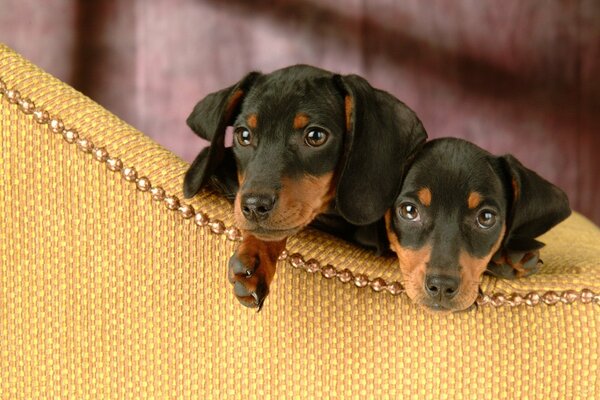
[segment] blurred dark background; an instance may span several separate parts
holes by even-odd
[[[458,136],[472,141],[496,154],[511,152],[525,164],[567,191],[573,207],[600,224],[600,15],[600,0],[506,0],[404,1],[382,0],[253,0],[119,0],[101,1],[70,0],[0,0],[0,40],[59,78],[66,81],[189,162],[203,145],[184,124],[195,102],[207,94],[236,82],[249,70],[268,72],[294,63],[308,63],[339,72],[361,74],[375,86],[391,92],[416,111],[431,137]]]

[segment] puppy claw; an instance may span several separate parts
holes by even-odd
[[[264,301],[266,298],[266,296],[261,299],[259,299],[259,297],[257,293],[255,292],[251,294],[254,298],[257,305],[257,313],[261,311],[262,307],[263,307]]]

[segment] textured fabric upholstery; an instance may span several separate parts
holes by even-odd
[[[540,399],[600,397],[600,230],[577,213],[542,238],[544,267],[538,275],[513,282],[484,277],[479,308],[468,312],[443,316],[430,315],[413,305],[404,293],[394,295],[380,285],[401,280],[395,258],[380,258],[315,230],[306,230],[289,240],[288,252],[301,254],[306,263],[291,255],[281,262],[270,294],[260,314],[242,307],[234,298],[226,278],[226,262],[234,249],[231,205],[213,193],[204,192],[188,202],[202,217],[194,217],[190,208],[182,207],[181,181],[187,164],[78,92],[36,68],[7,47],[0,49],[0,110],[0,378],[0,399],[63,398],[414,398]],[[70,144],[62,137],[71,135],[57,122],[43,123],[42,109],[89,141]],[[34,114],[12,89],[40,108]],[[318,261],[322,272],[310,273],[312,258]],[[118,159],[129,169],[120,171]]]

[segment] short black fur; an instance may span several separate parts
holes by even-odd
[[[363,225],[375,222],[383,215],[398,193],[404,171],[403,165],[425,142],[427,135],[421,122],[412,110],[387,92],[373,88],[364,78],[356,75],[336,76],[338,83],[352,102],[351,128],[346,146],[346,159],[341,173],[336,200],[338,212],[348,221],[357,225]]]
[[[343,76],[310,66],[297,65],[265,75],[255,72],[249,74],[236,84],[206,97],[197,104],[186,122],[200,136],[211,141],[210,147],[199,154],[186,173],[184,181],[184,196],[191,197],[210,181],[232,200],[240,189],[237,179],[238,172],[244,175],[244,185],[276,191],[280,189],[282,177],[299,179],[306,175],[317,176],[333,172],[337,187],[337,194],[329,209],[314,222],[318,227],[349,240],[383,251],[388,248],[380,219],[391,205],[398,191],[405,162],[426,140],[426,133],[415,113],[390,94],[372,87],[361,77],[354,75]],[[310,125],[326,129],[330,135],[328,143],[320,149],[307,148],[302,141],[303,131],[290,131],[292,120],[299,111],[309,116]],[[226,126],[249,129],[245,119],[252,114],[258,116],[258,126],[253,131],[258,144],[245,147],[235,141],[232,149],[223,147]],[[345,103],[347,97],[352,101],[351,126],[347,129]],[[378,236],[374,241],[371,236],[374,231]]]
[[[560,189],[525,167],[511,155],[497,157],[469,142],[459,139],[444,138],[428,142],[409,167],[400,192],[391,211],[391,240],[402,261],[403,254],[422,254],[418,260],[411,260],[400,267],[405,269],[410,285],[406,292],[421,304],[438,311],[460,310],[470,306],[476,295],[475,290],[484,271],[500,277],[512,279],[535,272],[539,266],[539,248],[543,246],[536,238],[569,216],[570,210],[567,197]]]
[[[501,233],[500,229],[504,224],[505,230],[501,250],[525,252],[538,249],[544,245],[535,239],[569,216],[571,212],[567,198],[563,191],[524,166],[511,155],[497,157],[464,140],[447,138],[429,141],[410,167],[394,207],[393,227],[403,246],[418,249],[434,241],[430,264],[433,269],[446,270],[459,267],[457,263],[459,249],[466,249],[473,257],[483,257],[489,252]],[[480,229],[476,224],[477,212],[485,208],[495,212],[500,223],[489,229]],[[421,223],[408,223],[399,215],[401,204],[411,202],[419,208]],[[428,208],[419,204],[416,193],[426,186],[432,193],[433,200]],[[472,191],[481,195],[482,201],[473,209],[468,209],[466,200]]]

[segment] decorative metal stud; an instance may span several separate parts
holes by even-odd
[[[322,268],[321,272],[324,277],[328,279],[330,279],[336,277],[337,273],[337,272],[336,268],[332,265],[331,264],[327,264],[326,266]]]
[[[299,268],[304,266],[304,260],[302,256],[298,253],[295,253],[288,256],[288,262],[295,268]]]
[[[79,137],[77,131],[70,129],[65,129],[62,134],[64,139],[64,140],[71,144],[75,142]]]
[[[104,162],[108,159],[108,155],[109,156],[107,151],[105,148],[101,147],[102,148],[97,148],[93,150],[93,155],[96,160],[100,162]]]
[[[179,208],[180,204],[179,199],[175,196],[166,196],[164,199],[165,204],[168,209],[171,210],[176,210]]]
[[[369,284],[371,287],[375,292],[379,292],[385,288],[387,284],[386,283],[382,278],[374,278]]]
[[[93,143],[89,140],[84,138],[78,138],[80,139],[76,140],[77,146],[82,152],[86,153],[90,153],[94,147]]]
[[[562,295],[560,300],[564,303],[566,304],[570,304],[574,302],[579,298],[579,294],[575,291],[571,290],[566,290]]]
[[[306,261],[304,265],[305,270],[310,273],[315,273],[320,271],[321,269],[320,263],[316,260],[315,259],[311,259],[307,261]]]
[[[219,220],[211,220],[208,224],[209,227],[212,233],[217,234],[223,234],[225,230],[225,226],[223,222]]]
[[[498,307],[503,306],[506,300],[506,296],[502,293],[496,293],[498,294],[493,294],[490,299],[491,303],[492,304],[496,307]]]
[[[6,90],[5,93],[8,100],[11,104],[15,104],[18,103],[18,102],[21,97],[20,92],[16,90]]]
[[[148,191],[151,187],[151,184],[149,179],[145,177],[141,177],[136,181],[136,185],[137,189],[143,192],[144,192]]]
[[[152,187],[150,190],[151,196],[152,194],[152,199],[156,201],[160,201],[164,200],[165,196],[165,190],[160,187]]]
[[[582,291],[581,289],[581,295],[580,295],[582,303],[587,304],[592,302],[594,298],[594,294],[591,290],[587,289],[583,289]]]
[[[133,182],[136,181],[137,177],[137,172],[134,168],[130,167],[124,167],[122,171],[122,175],[125,180],[129,182]]]
[[[209,217],[204,213],[200,212],[197,212],[194,217],[194,221],[197,226],[202,227],[206,226],[207,225],[209,221]]]
[[[64,125],[63,121],[57,118],[52,118],[49,123],[50,129],[55,133],[62,133],[64,129]]]
[[[106,162],[108,169],[114,172],[118,172],[119,171],[123,168],[123,164],[121,160],[117,158],[108,158]]]
[[[20,99],[19,104],[21,111],[27,115],[28,115],[32,114],[35,107],[35,104],[29,99],[27,98],[23,98],[25,99]]]
[[[284,249],[279,256],[278,259],[279,260],[284,261],[282,260],[287,260],[287,259],[289,255],[289,251],[286,249]],[[242,240],[242,236],[240,231],[240,240]]]
[[[388,284],[386,288],[386,289],[390,294],[394,295],[398,295],[404,292],[404,289],[402,285],[398,282],[393,282],[389,284]]]
[[[354,276],[354,285],[360,288],[367,286],[369,282],[369,280],[367,276],[363,274],[359,274]]]
[[[553,305],[560,301],[560,299],[557,293],[553,291],[550,291],[545,293],[542,297],[542,301],[547,304],[549,305]]]
[[[506,299],[507,304],[511,306],[518,306],[522,304],[523,304],[523,297],[519,294],[510,294],[512,295],[508,295]]]
[[[225,230],[225,236],[226,236],[228,240],[237,242],[242,241],[242,234],[240,230],[236,227],[232,226]],[[279,259],[281,259],[281,255],[280,254]]]
[[[181,215],[184,219],[188,219],[193,217],[195,213],[193,206],[186,204],[182,204],[179,208]]]
[[[525,297],[525,304],[527,304],[529,306],[534,306],[540,303],[540,296],[539,294],[534,292],[535,293],[528,293]]]
[[[41,124],[45,124],[49,121],[50,117],[48,112],[44,110],[40,109],[36,107],[33,111],[33,116],[37,123]]]
[[[337,276],[339,280],[343,283],[347,283],[353,280],[353,276],[352,272],[348,269],[344,269],[338,273]]]

